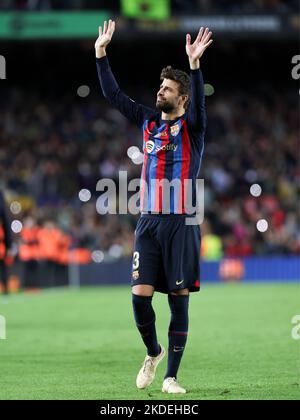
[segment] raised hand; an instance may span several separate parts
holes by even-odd
[[[106,20],[104,23],[103,28],[103,30],[101,25],[99,28],[99,36],[95,44],[96,55],[99,59],[102,55],[103,57],[103,52],[111,41],[115,30],[115,21],[109,20],[108,25]]]
[[[210,46],[213,41],[214,40],[210,39],[212,35],[212,32],[210,32],[209,28],[204,29],[202,26],[195,41],[192,45],[191,40],[191,35],[189,34],[186,35],[186,52],[189,58],[192,67],[199,66],[198,59],[199,61],[206,49]]]

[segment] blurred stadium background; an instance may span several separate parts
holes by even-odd
[[[261,0],[257,1],[135,1],[1,1],[0,29],[1,48],[7,64],[7,80],[1,81],[0,117],[0,181],[8,202],[13,223],[15,263],[12,268],[13,284],[27,288],[52,286],[77,282],[84,284],[127,282],[136,220],[133,216],[106,216],[98,214],[96,184],[102,178],[118,179],[119,170],[127,171],[129,179],[139,178],[141,167],[128,157],[127,152],[132,145],[141,148],[140,132],[106,104],[100,91],[94,65],[93,46],[98,26],[103,20],[112,16],[117,18],[118,30],[109,51],[111,64],[123,90],[137,100],[152,106],[158,85],[161,68],[169,64],[188,70],[184,48],[185,32],[195,32],[200,25],[209,25],[215,34],[215,45],[202,62],[207,87],[207,111],[209,120],[205,154],[201,175],[205,180],[205,222],[202,228],[203,281],[242,280],[299,280],[300,233],[298,143],[299,120],[298,115],[299,85],[291,76],[293,55],[297,54],[299,22],[296,1]]]
[[[129,215],[102,215],[95,184],[102,178],[119,179],[119,171],[128,171],[128,179],[139,178],[142,165],[130,158],[130,146],[141,148],[141,133],[109,106],[102,97],[95,68],[94,47],[98,27],[105,19],[114,18],[117,22],[117,31],[108,52],[112,68],[123,91],[138,101],[153,107],[162,67],[169,65],[189,71],[185,50],[185,33],[195,34],[200,26],[209,26],[214,33],[214,44],[203,60],[202,68],[206,84],[208,124],[205,153],[200,177],[205,179],[205,221],[202,227],[202,282],[204,289],[208,283],[282,283],[279,290],[270,284],[268,289],[260,289],[247,301],[250,286],[233,286],[233,303],[228,290],[223,294],[228,298],[221,303],[219,291],[208,299],[211,305],[220,304],[219,312],[212,314],[211,327],[223,316],[227,306],[239,302],[238,313],[250,302],[257,310],[252,332],[257,334],[267,303],[272,314],[284,309],[285,324],[275,317],[269,320],[275,336],[288,333],[290,320],[299,310],[299,290],[297,286],[283,284],[300,282],[299,138],[299,82],[292,78],[292,58],[299,53],[299,1],[263,0],[159,0],[61,0],[0,0],[0,54],[6,59],[6,79],[0,81],[0,189],[5,192],[13,236],[12,256],[8,259],[11,292],[63,286],[115,285],[116,305],[128,317],[130,301],[123,308],[125,293],[118,285],[129,285],[132,250],[137,217]],[[69,329],[82,299],[85,310],[91,305],[94,325],[91,335],[99,329],[94,293],[75,291],[56,300],[47,295],[41,303],[30,301],[35,313],[21,300],[19,309],[29,324],[37,321],[47,306],[52,319],[59,321],[67,315]],[[295,348],[291,349],[288,344],[280,355],[290,357],[289,364],[281,369],[295,376]],[[64,390],[59,396],[96,398],[97,393],[88,388],[81,395]],[[15,308],[1,307],[0,311],[18,323]],[[32,332],[37,342],[43,339],[42,326]],[[253,313],[249,309],[239,323],[248,323]],[[21,388],[24,396],[37,396],[39,387],[35,383],[35,394]],[[110,302],[104,288],[101,302],[104,308]],[[62,301],[65,296],[65,313],[56,310]],[[58,352],[67,351],[69,342],[62,342]],[[295,397],[297,386],[285,396]],[[284,388],[278,386],[274,395],[278,397]],[[110,357],[117,359],[117,350],[111,350]],[[12,391],[6,395],[11,398],[17,394]],[[111,390],[103,396],[110,397],[114,394]],[[105,341],[107,352],[112,343]],[[269,375],[271,365],[262,374]],[[259,331],[262,336],[268,323]],[[224,346],[235,345],[227,340]],[[50,367],[57,362],[49,359]]]

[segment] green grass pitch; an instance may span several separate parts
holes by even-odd
[[[183,396],[170,396],[160,392],[166,364],[166,359],[159,367],[155,381],[146,391],[138,391],[135,387],[135,378],[145,356],[145,351],[135,326],[132,313],[130,288],[87,288],[79,290],[53,290],[30,295],[14,295],[6,301],[0,297],[0,314],[6,316],[7,328],[7,340],[0,340],[0,399],[46,399],[147,400],[166,399],[170,400],[235,399],[300,399],[299,356],[300,342],[292,339],[292,318],[300,312],[300,293],[298,285],[205,285],[201,293],[192,294],[190,304],[190,334],[178,380],[189,392]],[[154,300],[159,341],[167,347],[167,332],[169,320],[169,311],[166,295],[156,294]]]

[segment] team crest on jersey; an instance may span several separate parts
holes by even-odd
[[[175,137],[179,134],[180,130],[180,126],[181,125],[177,124],[171,127],[171,134],[174,138]]]
[[[137,281],[138,280],[140,275],[139,276],[139,271],[134,271],[132,275],[134,281]]]
[[[155,147],[155,143],[151,140],[149,140],[146,144],[146,149],[148,153],[152,153]]]

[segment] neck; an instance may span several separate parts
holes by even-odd
[[[168,113],[162,112],[161,117],[162,120],[174,120],[184,115],[185,113],[185,109],[183,108],[176,110],[173,112]]]

